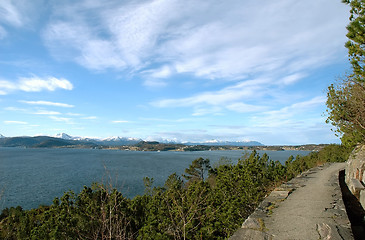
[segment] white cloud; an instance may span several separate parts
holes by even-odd
[[[34,112],[34,114],[41,115],[59,115],[62,113],[54,111],[40,110],[36,111],[38,112]]]
[[[24,125],[29,124],[27,122],[23,121],[12,121],[8,120],[10,121],[4,121],[5,124],[17,124]]]
[[[266,92],[265,88],[269,85],[276,84],[270,79],[264,79],[258,79],[246,81],[239,82],[233,85],[226,87],[221,90],[213,92],[205,92],[197,94],[193,96],[179,99],[165,99],[151,102],[151,105],[162,108],[167,107],[184,107],[202,105],[211,105],[225,107],[229,104],[231,109],[234,109],[234,104],[243,99],[247,99],[256,98],[265,94]]]
[[[46,90],[47,91],[54,91],[57,89],[72,90],[73,86],[71,82],[65,79],[61,78],[60,79],[53,77],[49,77],[45,79],[44,79],[37,77],[31,77],[29,78],[20,78],[17,82],[13,82],[6,80],[1,80],[0,83],[0,95],[4,95],[8,94],[13,91],[19,90],[27,92],[38,92]]]
[[[94,120],[98,118],[99,117],[94,116],[90,116],[88,117],[84,117],[81,119],[90,120]]]
[[[173,72],[171,68],[171,67],[164,65],[166,66],[161,67],[161,68],[156,70],[152,70],[150,76],[154,78],[166,78],[170,76],[171,76],[172,72]]]
[[[73,119],[71,118],[59,117],[53,116],[49,116],[49,118],[53,120],[58,122],[62,122],[70,124],[73,124]]]
[[[300,73],[296,73],[288,76],[283,77],[280,81],[280,83],[283,83],[285,85],[289,85],[294,83],[305,77],[307,75]]]
[[[129,123],[129,121],[123,120],[116,120],[114,121],[111,122],[117,124],[120,123]]]
[[[66,113],[66,115],[73,116],[82,116],[82,114],[78,113]]]
[[[18,101],[20,102],[32,105],[41,105],[50,106],[61,107],[70,108],[74,107],[74,105],[70,105],[70,104],[54,102],[46,101],[30,101],[20,100],[22,101]]]
[[[314,123],[324,123],[324,119],[318,115],[318,107],[323,109],[326,101],[326,98],[322,96],[318,96],[311,99],[305,101],[294,103],[288,106],[286,106],[278,110],[267,111],[252,118],[252,121],[255,128],[263,127],[272,129],[274,128],[286,126],[288,128],[292,128],[296,126],[305,126],[310,125]]]
[[[336,61],[337,56],[344,53],[342,46],[345,39],[345,25],[348,9],[339,2],[334,3],[330,0],[318,1],[314,0],[292,2],[291,0],[265,1],[259,3],[252,1],[227,0],[223,6],[220,1],[200,2],[189,0],[183,2],[174,0],[110,2],[103,5],[92,2],[75,3],[54,7],[63,14],[60,18],[55,17],[43,34],[49,46],[55,53],[69,52],[73,60],[88,68],[99,70],[110,68],[121,70],[129,69],[146,74],[145,68],[152,78],[165,78],[177,73],[189,73],[201,78],[214,79],[241,79],[253,74],[278,73],[296,73],[308,68],[313,68]]]
[[[42,79],[37,77],[34,77],[30,78],[21,78],[18,84],[18,88],[21,90],[28,92],[37,92],[45,90],[52,91],[54,91],[59,88],[62,89],[68,90],[72,90],[73,89],[73,85],[68,80],[64,79],[58,79],[54,77],[50,77],[46,79]]]
[[[9,91],[13,90],[17,88],[15,84],[9,81],[4,80],[0,80],[0,95],[6,95],[8,92]]]
[[[24,109],[15,107],[7,107],[3,109],[6,109],[4,110],[11,111],[21,112],[25,112],[28,110]]]

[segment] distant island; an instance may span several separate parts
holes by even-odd
[[[27,136],[13,137],[5,137],[1,135],[0,140],[0,147],[12,147],[35,148],[77,148],[100,149],[109,149],[129,151],[202,151],[225,150],[270,150],[274,151],[297,150],[318,151],[324,148],[327,144],[313,144],[293,146],[267,146],[255,141],[242,141],[238,142],[220,141],[212,141],[200,143],[179,143],[169,142],[145,141],[141,139],[129,138],[122,138],[118,137],[105,139],[83,138],[74,138],[66,134],[60,134],[55,137],[45,136],[39,136],[31,137]]]

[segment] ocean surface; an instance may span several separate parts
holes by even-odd
[[[21,206],[25,209],[36,208],[40,205],[50,205],[55,197],[61,197],[63,193],[69,190],[79,193],[84,186],[90,186],[94,182],[109,183],[111,178],[112,184],[126,196],[131,198],[144,192],[143,177],[154,178],[154,186],[162,186],[169,175],[176,172],[180,176],[193,160],[199,157],[209,158],[213,167],[222,157],[230,159],[234,163],[246,153],[242,151],[210,151],[188,152],[145,152],[87,149],[37,149],[15,148],[0,148],[0,210],[9,207]],[[257,151],[261,154],[267,153],[272,160],[277,160],[284,163],[290,155],[306,155],[311,151]]]

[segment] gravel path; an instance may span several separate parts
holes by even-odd
[[[273,239],[278,239],[282,240],[287,239],[306,239],[321,239],[321,231],[324,237],[331,229],[333,225],[335,230],[338,223],[336,220],[336,202],[341,201],[338,195],[338,172],[345,167],[345,163],[336,163],[325,167],[316,169],[303,175],[301,178],[300,186],[291,193],[284,201],[280,202],[268,217],[264,219],[265,227],[266,232],[273,236]]]

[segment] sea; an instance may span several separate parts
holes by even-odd
[[[162,186],[169,175],[175,173],[181,176],[194,159],[201,157],[210,159],[211,165],[218,164],[219,160],[223,158],[230,159],[234,164],[246,154],[250,154],[250,151],[237,150],[219,151],[203,151],[185,152],[169,151],[153,152],[131,151],[91,149],[49,148],[20,148],[0,147],[0,210],[6,208],[20,206],[24,209],[36,208],[42,205],[51,205],[54,198],[60,197],[66,192],[71,190],[76,193],[80,192],[84,186],[90,186],[95,182],[106,184],[110,184],[122,192],[124,196],[131,198],[144,193],[143,177],[148,177],[154,179],[154,186]],[[271,160],[277,160],[283,163],[292,155],[307,155],[311,151],[258,151],[260,155],[267,153]]]

